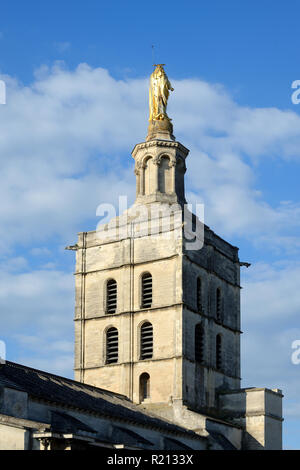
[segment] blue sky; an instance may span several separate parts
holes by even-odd
[[[11,1],[0,9],[0,77],[7,85],[7,105],[0,105],[0,160],[2,179],[0,190],[0,287],[1,339],[5,340],[9,359],[72,377],[73,349],[74,253],[65,251],[64,247],[75,242],[77,231],[96,229],[96,207],[101,202],[116,202],[118,194],[128,194],[130,203],[134,201],[135,187],[131,151],[136,143],[144,140],[147,127],[147,96],[148,78],[152,70],[152,45],[155,44],[155,61],[166,63],[166,70],[175,90],[169,101],[169,115],[173,118],[175,136],[191,150],[187,162],[186,185],[189,201],[204,201],[206,221],[211,228],[240,249],[240,260],[253,263],[250,269],[242,268],[242,368],[243,386],[264,386],[284,389],[284,443],[286,448],[299,448],[300,404],[300,365],[291,364],[291,342],[300,338],[299,312],[300,246],[299,238],[300,216],[299,174],[300,152],[300,105],[291,103],[292,81],[300,79],[299,52],[300,48],[299,23],[300,6],[298,2],[245,1],[129,2],[67,1]]]

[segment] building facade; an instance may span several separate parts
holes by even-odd
[[[75,381],[12,363],[0,364],[0,449],[68,449],[111,448],[184,450],[225,449],[282,449],[282,393],[279,389],[253,388],[241,389],[240,345],[241,327],[240,296],[240,266],[238,249],[214,233],[186,204],[184,178],[189,150],[175,139],[171,122],[166,113],[166,105],[171,85],[160,64],[151,75],[150,106],[150,121],[146,140],[134,147],[132,154],[135,162],[136,200],[132,207],[94,231],[80,233],[76,244],[67,248],[76,251],[75,289]]]
[[[240,307],[240,265],[238,249],[218,236],[186,207],[184,178],[189,150],[176,140],[169,119],[151,121],[146,141],[136,145],[132,153],[135,163],[136,187],[136,201],[132,207],[95,231],[79,233],[76,250],[75,375],[77,380],[123,394],[135,403],[183,425],[193,421],[192,429],[202,428],[206,416],[228,421],[228,404],[235,400],[238,411],[229,421],[245,427],[248,422],[249,439],[245,438],[245,446],[255,446],[256,437],[258,448],[265,447],[267,442],[276,449],[281,447],[281,412],[276,404],[276,413],[268,411],[269,395],[279,404],[282,395],[279,390],[241,390],[240,353],[241,318]],[[250,400],[250,396],[259,398],[264,404],[262,408]],[[258,417],[251,426],[248,417]],[[273,438],[267,437],[269,428]]]

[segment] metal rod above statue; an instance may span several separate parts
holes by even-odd
[[[173,127],[170,119],[167,114],[167,104],[169,96],[169,90],[174,91],[163,67],[166,64],[155,64],[155,69],[151,75],[150,79],[149,96],[149,124],[147,140],[159,139],[168,140],[175,140],[173,133]]]

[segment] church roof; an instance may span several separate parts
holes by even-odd
[[[204,438],[191,431],[160,418],[132,403],[126,396],[86,384],[67,378],[59,376],[43,371],[8,361],[0,365],[0,386],[8,387],[20,391],[26,392],[29,397],[71,409],[75,409],[91,413],[121,421],[131,422],[137,425],[161,429],[160,430],[177,434],[184,434],[188,437],[198,439]],[[65,417],[57,413],[52,419],[62,423]],[[70,427],[72,425],[76,426],[75,422],[69,422]]]

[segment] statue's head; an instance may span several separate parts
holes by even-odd
[[[161,77],[165,75],[165,72],[163,68],[163,64],[158,64],[157,66],[156,64],[156,69],[154,71],[154,75],[157,77]]]

